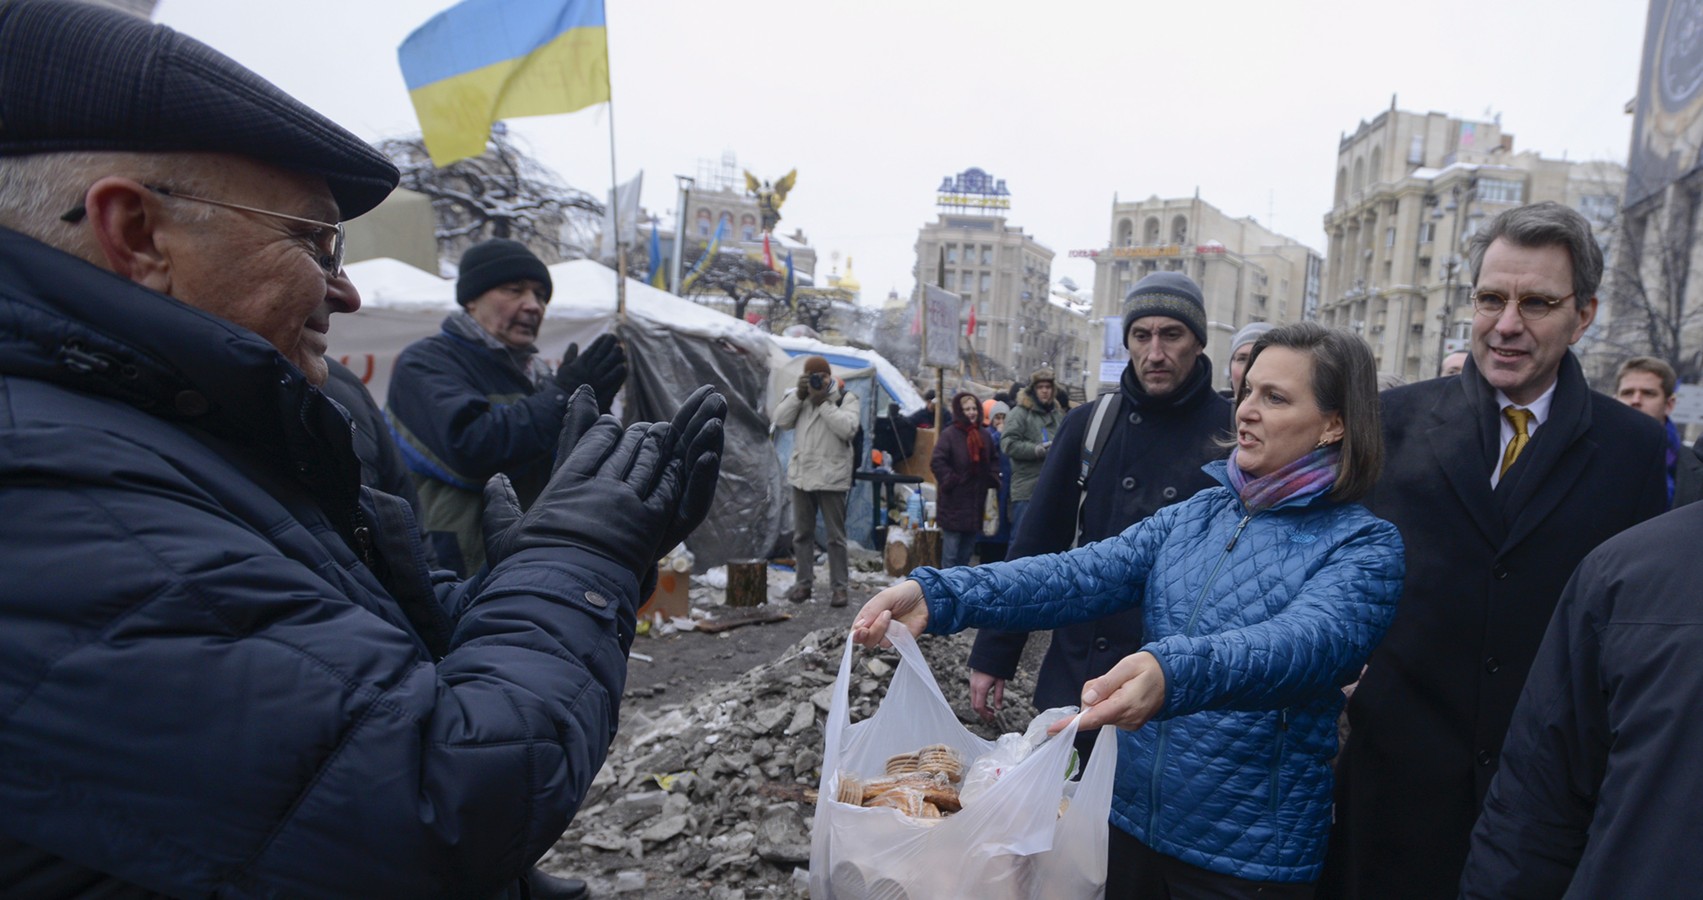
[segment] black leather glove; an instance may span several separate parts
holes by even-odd
[[[796,395],[799,400],[803,400],[807,398],[810,390],[809,375],[801,375],[797,384]]]
[[[570,344],[555,375],[556,383],[570,394],[583,385],[590,386],[595,393],[599,412],[606,413],[610,410],[614,397],[624,383],[627,374],[626,359],[623,349],[613,334],[607,333],[597,337],[582,354],[576,344]]]
[[[687,538],[708,514],[719,477],[719,466],[724,440],[724,422],[728,408],[726,400],[709,385],[703,385],[691,394],[677,412],[671,424],[676,438],[676,457],[682,482],[677,510],[658,547],[659,557]]]
[[[522,516],[523,510],[507,476],[499,473],[488,480],[484,488],[481,527],[487,558],[487,568],[493,568],[512,551],[512,529]],[[559,436],[552,467],[553,474],[563,465],[580,439],[598,420],[597,401],[591,386],[582,386],[572,392]]]
[[[498,559],[521,550],[543,547],[572,547],[595,553],[631,571],[641,582],[654,571],[659,540],[676,516],[681,487],[680,464],[674,457],[675,441],[671,423],[636,424],[623,432],[612,416],[602,416],[578,441],[571,454],[557,469],[540,497],[498,540]],[[515,507],[506,476],[498,475],[486,484],[487,507],[512,512]]]

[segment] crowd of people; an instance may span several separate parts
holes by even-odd
[[[585,897],[586,887],[533,869],[578,810],[615,734],[638,605],[655,584],[657,561],[703,522],[718,484],[726,401],[708,385],[679,400],[670,421],[622,425],[611,414],[631,362],[609,334],[551,364],[535,348],[554,285],[540,258],[510,239],[477,242],[460,258],[455,314],[402,354],[383,407],[326,354],[331,319],[361,305],[343,265],[344,226],[389,195],[399,174],[375,149],[216,51],[147,20],[71,0],[0,0],[0,509],[0,547],[11,576],[0,598],[0,893],[9,896],[360,896]],[[1202,288],[1179,271],[1148,274],[1124,297],[1122,327],[1130,357],[1116,390],[1075,407],[1046,367],[994,398],[959,392],[910,421],[889,410],[891,447],[940,422],[931,460],[944,559],[870,598],[852,621],[852,638],[874,646],[895,622],[915,633],[979,629],[967,667],[974,713],[992,718],[1032,630],[1053,631],[1035,693],[1036,708],[1081,705],[1083,730],[1120,728],[1107,887],[1108,898],[1676,896],[1693,889],[1703,820],[1687,806],[1703,730],[1685,704],[1697,694],[1703,460],[1672,421],[1678,378],[1660,359],[1628,359],[1611,396],[1593,391],[1571,349],[1595,319],[1604,258],[1587,221],[1571,209],[1547,202],[1508,209],[1470,237],[1471,346],[1433,379],[1390,388],[1360,337],[1311,323],[1247,325],[1231,340],[1227,397],[1214,390]],[[812,598],[818,530],[825,531],[831,605],[849,603],[845,507],[859,448],[860,400],[818,355],[770,410],[775,428],[789,431],[795,603]]]

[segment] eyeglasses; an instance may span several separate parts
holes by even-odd
[[[1528,294],[1520,297],[1514,302],[1521,318],[1529,321],[1543,318],[1569,300],[1576,296],[1575,292],[1560,298],[1553,298],[1538,294]],[[1478,315],[1490,318],[1500,318],[1510,299],[1505,293],[1487,290],[1474,293],[1471,298]]]
[[[150,191],[169,198],[201,203],[274,218],[312,227],[316,230],[310,239],[316,251],[316,261],[329,277],[336,277],[341,273],[344,259],[346,235],[342,223],[329,223],[239,204],[183,193],[163,186],[143,184]],[[79,204],[60,217],[63,222],[78,223],[87,216],[85,204]]]

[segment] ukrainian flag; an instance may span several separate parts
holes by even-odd
[[[397,54],[433,163],[440,167],[484,152],[492,123],[503,119],[575,111],[610,99],[605,16],[602,0],[466,0],[432,18],[406,38]]]

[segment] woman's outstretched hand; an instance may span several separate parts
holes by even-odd
[[[1090,733],[1107,724],[1133,730],[1142,726],[1162,709],[1166,694],[1165,676],[1157,658],[1145,651],[1124,657],[1106,674],[1085,684],[1082,696],[1083,711],[1078,733]],[[1049,728],[1049,734],[1056,734],[1069,723],[1067,718]]]
[[[852,640],[867,647],[891,646],[886,637],[889,622],[895,619],[909,629],[913,637],[920,635],[927,628],[928,610],[920,584],[916,581],[907,579],[878,593],[865,604],[854,619],[851,635]]]

